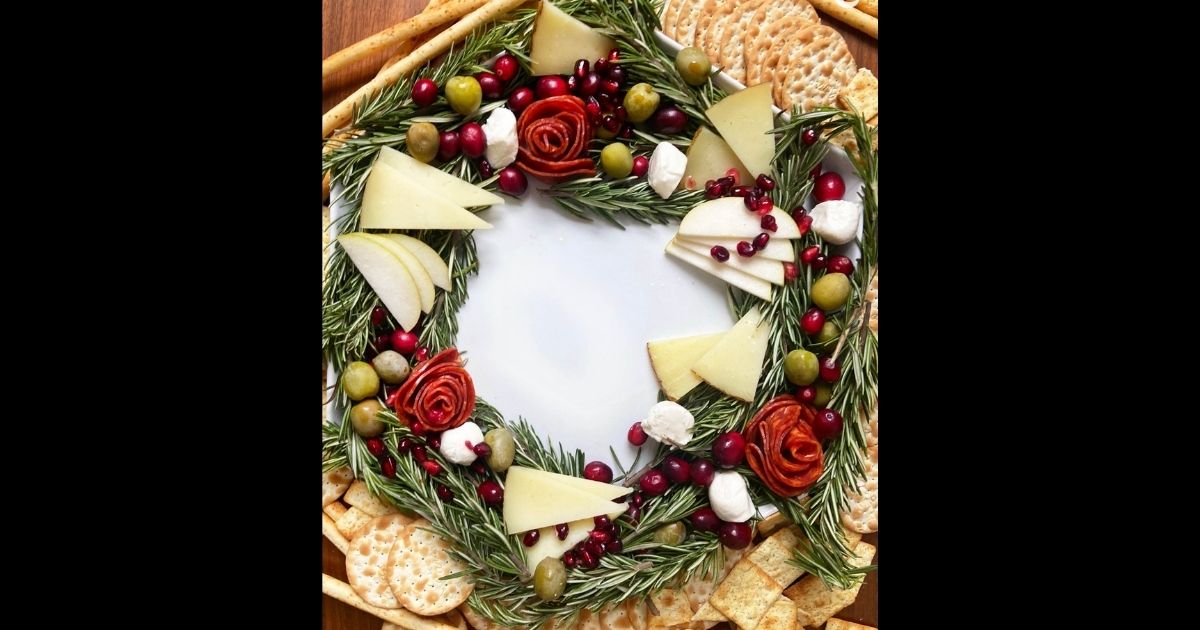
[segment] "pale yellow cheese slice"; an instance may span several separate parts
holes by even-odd
[[[548,473],[513,465],[508,470],[506,479],[503,515],[507,533],[511,534],[616,512],[618,515],[627,509],[628,504],[616,504],[611,501],[547,478]],[[611,485],[592,482],[602,486]]]
[[[692,190],[703,189],[706,182],[726,176],[728,170],[733,167],[738,171],[740,184],[751,184],[753,177],[728,145],[719,135],[702,125],[694,136],[687,152],[687,164],[680,185],[681,189]]]
[[[755,212],[751,212],[746,209],[743,199],[735,196],[715,199],[699,204],[686,214],[680,224],[678,234],[691,240],[702,240],[709,237],[718,238],[732,238],[742,240],[751,240],[759,234],[765,232],[769,233],[772,239],[795,239],[801,236],[797,225],[788,213],[778,208],[773,208],[768,214],[776,219],[777,231],[772,233],[762,228],[761,224],[762,218]]]
[[[771,162],[775,152],[775,143],[772,133],[773,121],[771,83],[763,83],[732,94],[707,109],[705,114],[754,178],[763,173],[771,174]]]
[[[430,165],[423,163],[407,154],[389,147],[382,147],[376,162],[387,164],[418,185],[429,191],[435,191],[448,201],[461,207],[487,206],[505,203],[503,198]]]
[[[725,332],[711,334],[651,341],[647,343],[647,349],[653,369],[662,389],[670,400],[678,400],[703,381],[691,369],[692,365],[715,345]]]
[[[755,255],[756,258],[763,258],[780,261],[795,262],[796,257],[791,241],[783,238],[776,238],[774,233],[766,248],[758,251]],[[732,253],[736,254],[737,242],[744,239],[708,237],[691,237],[677,236],[677,240],[690,242],[704,245],[709,251],[713,245],[722,245]]]
[[[708,383],[729,395],[747,402],[753,401],[761,374],[768,343],[770,328],[769,322],[760,322],[761,316],[758,308],[754,307],[692,367],[693,371]]]
[[[701,255],[684,248],[673,240],[666,245],[666,253],[690,265],[717,277],[734,286],[750,294],[767,301],[771,300],[772,285],[767,281],[756,277],[717,261],[708,255]]]
[[[612,484],[593,481],[577,477],[533,469],[523,468],[523,474],[535,477],[542,483],[560,485],[592,495],[602,499],[610,501],[617,498],[631,493],[634,489]]]
[[[556,529],[552,526],[539,529],[539,541],[530,547],[524,547],[528,569],[532,572],[540,561],[546,557],[559,558],[576,544],[588,538],[590,532],[595,526],[593,517],[569,522],[567,537],[563,540],[558,540]],[[607,514],[611,520],[617,518],[622,512],[614,512]]]
[[[402,234],[389,233],[377,235],[393,241],[405,248],[417,258],[425,269],[434,285],[445,290],[450,290],[450,282],[448,265],[433,248],[418,239]]]
[[[405,248],[394,242],[378,235],[366,234],[367,238],[375,241],[401,260],[417,287],[421,303],[422,312],[429,313],[433,307],[435,295],[435,288],[428,273],[415,256]]]
[[[590,64],[600,58],[606,58],[611,50],[616,47],[615,42],[566,13],[547,0],[543,0],[535,24],[531,42],[531,73],[536,76],[553,74],[568,75],[572,73],[576,59],[586,59]]]
[[[462,207],[449,202],[437,192],[414,182],[386,163],[376,162],[368,176],[363,195],[360,216],[360,228],[365,229],[464,229],[487,229],[493,227]]]
[[[759,257],[758,253],[751,257],[744,257],[737,253],[736,248],[729,250],[730,256],[727,261],[721,263],[777,285],[784,285],[783,265],[780,261]],[[684,240],[676,239],[676,243],[682,247],[700,255],[711,256],[711,246],[707,247],[700,244]]]
[[[421,313],[421,305],[420,294],[412,277],[402,262],[395,255],[364,233],[351,233],[338,236],[338,242],[383,303],[404,329],[409,330],[416,325]]]

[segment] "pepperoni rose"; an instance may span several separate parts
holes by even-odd
[[[387,403],[394,408],[399,418],[411,428],[417,421],[430,431],[443,431],[461,426],[473,412],[475,405],[475,393],[472,379],[462,366],[460,356],[456,349],[449,348],[417,365],[400,388],[388,397]]]
[[[565,95],[546,98],[532,103],[521,114],[517,122],[518,146],[517,166],[527,173],[551,182],[560,182],[579,176],[595,176],[595,164],[586,154],[588,144],[593,137],[593,129],[588,120],[583,101],[574,96]]]
[[[746,459],[751,469],[775,494],[785,497],[797,496],[813,485],[823,472],[823,451],[811,428],[817,412],[811,407],[801,403],[791,395],[782,395],[768,402],[752,419],[743,432],[746,443]]]

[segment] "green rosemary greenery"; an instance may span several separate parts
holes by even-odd
[[[678,191],[665,200],[658,195],[644,178],[629,177],[619,180],[613,180],[598,176],[556,184],[543,192],[571,215],[590,221],[593,214],[623,229],[623,225],[617,220],[617,216],[624,216],[644,224],[656,223],[663,224],[678,220],[697,204],[704,200],[703,191]]]

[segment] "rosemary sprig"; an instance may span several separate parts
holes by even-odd
[[[624,216],[644,224],[658,223],[663,224],[678,220],[704,199],[703,191],[676,191],[664,200],[651,188],[646,180],[632,177],[614,180],[598,176],[559,183],[542,191],[562,208],[576,217],[591,221],[593,216],[597,216],[624,230],[623,225],[617,220],[617,216]]]

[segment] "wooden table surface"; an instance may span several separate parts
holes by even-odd
[[[421,11],[428,0],[323,0],[323,40],[322,53],[324,57]],[[350,94],[375,74],[387,55],[381,55],[354,65],[331,78],[323,92],[323,112]],[[378,630],[383,622],[375,617],[328,597],[324,597],[323,628],[330,630]],[[822,21],[840,32],[846,40],[850,50],[859,66],[869,68],[878,76],[878,46],[876,40],[823,15]],[[868,575],[855,603],[836,617],[878,627],[878,571]],[[345,581],[344,555],[322,536],[322,560],[323,572]],[[877,533],[863,537],[868,543],[878,546]]]

